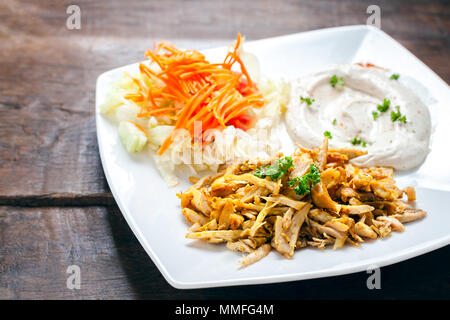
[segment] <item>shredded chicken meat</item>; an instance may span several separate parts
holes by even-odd
[[[226,243],[226,248],[246,254],[240,262],[241,267],[247,266],[265,257],[272,248],[285,257],[292,258],[295,250],[309,246],[324,249],[327,245],[337,249],[347,243],[358,247],[362,242],[390,236],[392,231],[401,232],[405,230],[403,223],[414,221],[426,217],[426,212],[412,207],[411,202],[417,198],[413,187],[400,189],[396,186],[391,168],[374,167],[370,168],[357,167],[349,163],[350,159],[365,153],[358,150],[344,149],[328,149],[327,138],[319,148],[311,150],[300,148],[291,156],[292,164],[280,178],[262,177],[256,173],[259,168],[270,165],[269,161],[246,161],[222,166],[217,174],[199,179],[195,179],[196,183],[186,191],[178,195],[181,200],[182,212],[188,222],[192,224],[186,237],[190,239],[202,239],[212,243]],[[300,195],[289,181],[304,178],[310,171],[314,164],[320,174],[320,180],[310,184],[308,191]],[[408,202],[401,200],[405,193]]]

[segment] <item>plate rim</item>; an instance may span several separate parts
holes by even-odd
[[[336,267],[318,270],[300,274],[296,273],[268,276],[248,277],[244,279],[233,279],[209,281],[183,281],[175,279],[168,271],[152,247],[147,241],[135,221],[122,202],[116,189],[108,170],[106,170],[103,142],[98,129],[101,117],[98,106],[99,84],[108,74],[116,72],[120,69],[124,69],[136,65],[140,61],[126,65],[111,69],[102,73],[97,77],[96,84],[95,105],[96,133],[99,152],[103,170],[109,187],[122,215],[142,247],[168,283],[176,289],[191,289],[246,285],[251,285],[288,282],[336,276],[364,271],[373,266],[382,267],[404,261],[427,253],[438,249],[450,244],[450,234],[446,236],[436,239],[383,256],[383,258],[376,258],[360,263],[351,263],[349,266],[336,268]],[[399,46],[412,58],[419,63],[429,71],[447,87],[449,86],[441,77],[400,43],[394,39],[384,31],[369,25],[350,25],[335,27],[318,29],[249,41],[246,43],[254,43],[286,39],[301,35],[325,32],[339,32],[351,30],[367,30],[367,32],[375,32]],[[209,50],[218,49],[224,47],[216,47],[200,50],[206,52]],[[376,259],[376,264],[371,261]]]

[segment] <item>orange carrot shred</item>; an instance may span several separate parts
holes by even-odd
[[[206,60],[204,55],[194,50],[180,50],[168,42],[154,43],[153,50],[148,49],[145,55],[151,62],[150,66],[139,64],[140,78],[130,77],[138,88],[137,92],[128,92],[123,98],[142,105],[138,117],[160,117],[165,116],[174,121],[175,128],[163,143],[158,151],[158,155],[162,155],[172,144],[176,128],[188,130],[192,135],[195,121],[201,121],[202,125],[201,138],[209,138],[208,130],[224,128],[228,125],[237,125],[241,128],[248,129],[249,125],[253,124],[252,117],[248,112],[253,108],[258,108],[264,105],[264,101],[256,85],[252,80],[240,56],[240,49],[242,42],[241,34],[238,34],[234,46],[227,54],[222,63],[211,63]],[[237,65],[240,71],[232,70],[233,65]],[[195,137],[197,143],[200,137]]]

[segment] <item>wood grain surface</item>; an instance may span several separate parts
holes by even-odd
[[[327,27],[365,23],[368,16],[366,9],[372,3],[381,7],[381,28],[401,43],[446,81],[450,80],[449,50],[450,8],[449,1],[367,1],[359,0],[337,1],[273,1],[269,0],[253,1],[184,1],[180,0],[150,1],[49,1],[25,1],[3,0],[0,4],[0,299],[98,299],[245,298],[449,298],[450,273],[442,261],[449,261],[450,251],[446,248],[383,269],[383,289],[374,291],[368,290],[365,283],[368,275],[363,273],[338,277],[270,285],[193,290],[177,290],[168,285],[139,244],[121,215],[108,188],[99,158],[94,119],[95,82],[98,75],[112,68],[142,60],[144,51],[156,40],[168,39],[181,47],[201,49],[227,44],[240,32],[252,40]],[[82,272],[82,287],[79,291],[66,289],[66,267],[72,264],[80,265]],[[66,26],[66,9],[71,3],[81,7],[81,30],[69,30]]]
[[[118,209],[110,207],[66,208],[36,208],[2,207],[0,211],[1,244],[0,259],[0,297],[7,299],[203,299],[344,299],[352,298],[363,299],[432,299],[447,298],[450,287],[450,271],[447,263],[450,259],[450,250],[446,248],[400,263],[381,269],[381,290],[367,290],[366,282],[370,274],[365,272],[337,277],[275,284],[189,290],[179,290],[172,287],[166,282],[134,237]],[[70,265],[80,266],[81,282],[80,289],[69,290],[65,282],[69,276],[66,272]]]

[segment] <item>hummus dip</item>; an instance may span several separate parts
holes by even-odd
[[[392,73],[376,67],[363,67],[359,65],[338,65],[294,80],[291,85],[291,98],[286,113],[286,125],[289,133],[294,141],[307,148],[312,148],[320,144],[324,137],[328,135],[330,148],[358,148],[369,153],[353,159],[352,162],[360,166],[387,166],[399,170],[407,170],[418,166],[426,157],[429,151],[431,128],[430,114],[425,104],[409,89],[402,84],[398,78],[392,77]]]

